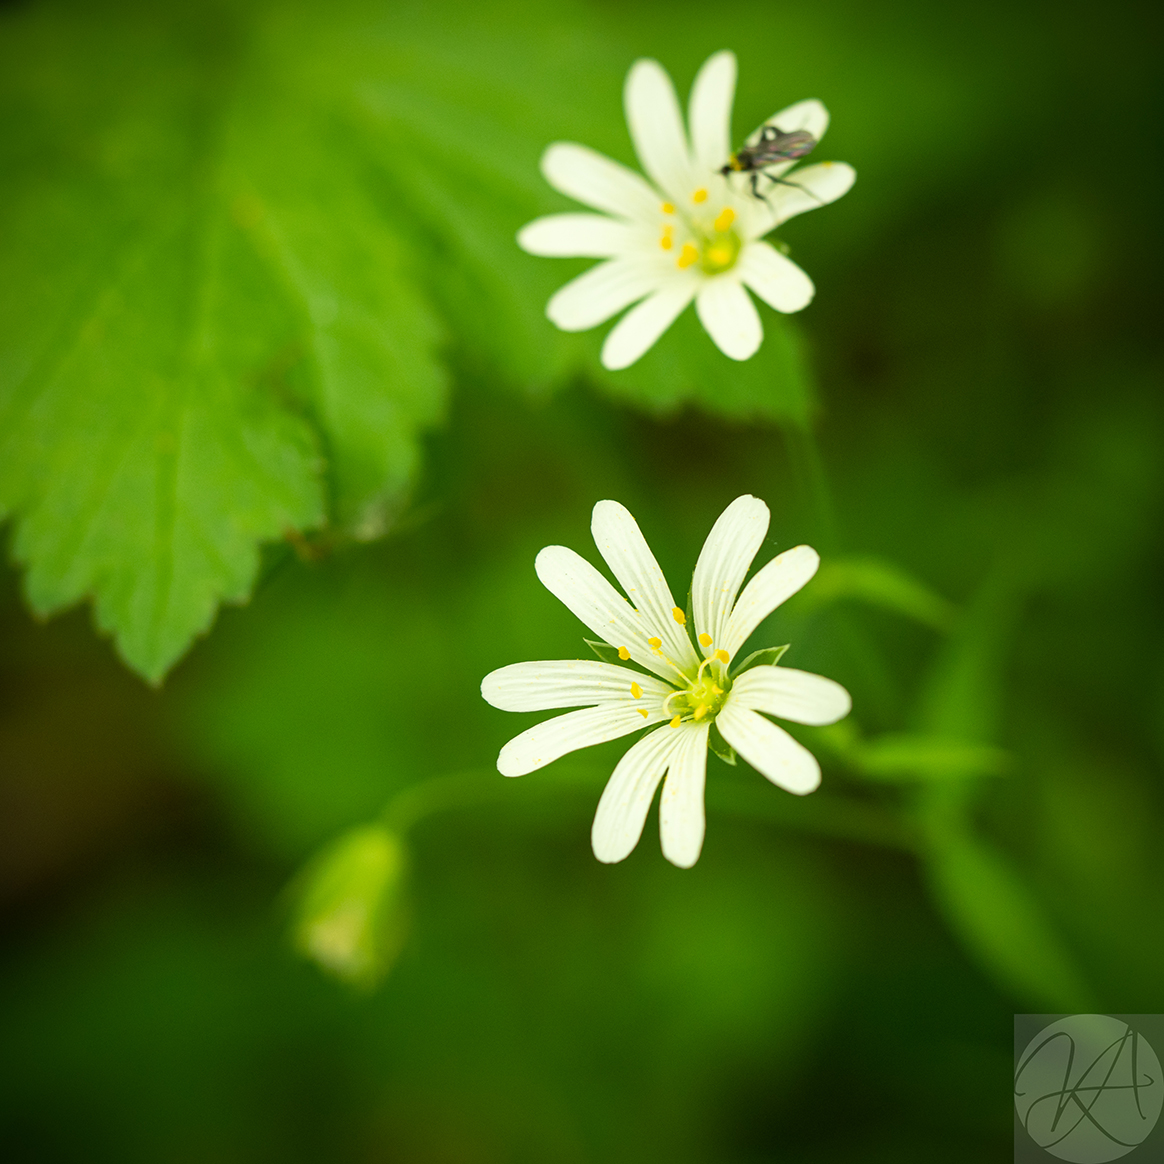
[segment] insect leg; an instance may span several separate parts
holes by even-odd
[[[823,206],[827,204],[824,200],[808,189],[794,182],[770,175],[765,175],[774,184],[778,184],[783,185],[797,189],[806,194]]]
[[[760,175],[760,171],[752,171],[750,178],[751,191],[754,197],[765,202],[766,204],[770,205],[769,201],[766,195],[760,192],[758,182]]]

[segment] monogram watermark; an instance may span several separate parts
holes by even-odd
[[[1044,1025],[1039,1022],[1056,1016],[1016,1016],[1014,1095],[1016,1110],[1016,1160],[1034,1160],[1046,1153],[1074,1164],[1103,1164],[1143,1148],[1135,1164],[1164,1159],[1164,1138],[1152,1136],[1164,1102],[1164,1089],[1160,1061],[1144,1033],[1146,1027],[1157,1029],[1161,1016],[1114,1016],[1091,1014],[1061,1016]],[[1023,1046],[1022,1039],[1034,1025],[1035,1032]]]

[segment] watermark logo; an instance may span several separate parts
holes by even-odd
[[[1129,1023],[1106,1015],[1083,1014],[1064,1017],[1042,1029],[1027,1045],[1015,1065],[1014,1097],[1019,1119],[1029,1138],[1047,1152],[1073,1164],[1100,1164],[1125,1156],[1141,1145],[1157,1123],[1164,1098],[1161,1064],[1148,1040]]]

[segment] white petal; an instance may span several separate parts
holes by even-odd
[[[660,195],[639,174],[587,147],[574,143],[555,143],[548,147],[541,159],[542,171],[550,185],[562,193],[586,205],[634,220],[654,221],[658,219],[660,208]]]
[[[816,789],[820,782],[820,768],[812,754],[782,729],[730,698],[717,717],[716,724],[729,744],[751,765],[774,783],[793,793],[806,794]]]
[[[629,128],[636,152],[647,175],[677,203],[686,204],[695,189],[687,143],[678,101],[670,77],[658,62],[647,58],[635,62],[628,75],[624,91],[624,103]]]
[[[740,257],[737,269],[743,282],[762,299],[778,311],[789,313],[801,310],[812,300],[815,289],[810,279],[798,266],[767,243],[756,241],[746,245]]]
[[[654,654],[646,640],[657,633],[591,564],[567,547],[549,546],[539,552],[535,562],[537,575],[544,585],[599,638],[617,647],[625,646],[631,658],[649,670],[665,678],[674,676],[674,671]]]
[[[616,258],[597,265],[559,289],[549,300],[546,310],[547,317],[561,329],[567,331],[580,331],[596,326],[631,304],[641,299],[659,286],[658,265],[638,258]]]
[[[750,709],[799,723],[819,726],[835,723],[851,711],[851,699],[848,692],[839,684],[822,676],[784,667],[760,665],[751,669],[736,680],[731,691],[731,699]]]
[[[707,537],[696,564],[692,584],[692,606],[697,632],[711,634],[713,650],[720,647],[735,598],[752,562],[766,535],[770,518],[769,509],[763,501],[751,495],[744,495],[734,500],[720,516]]]
[[[704,793],[707,753],[708,724],[688,724],[674,730],[683,737],[681,745],[672,756],[666,781],[660,800],[660,830],[663,855],[681,869],[693,866],[699,857],[705,833]],[[664,728],[660,731],[669,731],[674,729]]]
[[[758,349],[763,337],[762,326],[754,304],[743,287],[736,278],[725,275],[706,281],[700,289],[696,299],[696,310],[701,322],[721,351],[730,358],[741,361],[750,358]]]
[[[607,784],[599,803],[592,829],[592,845],[596,858],[607,863],[621,861],[634,849],[640,838],[654,793],[676,749],[682,744],[685,733],[665,727],[656,730],[634,744],[619,762]]]
[[[682,278],[677,276],[631,310],[619,321],[606,338],[601,353],[601,361],[606,368],[613,370],[625,368],[636,362],[655,342],[695,297],[699,285],[697,277]]]
[[[802,545],[784,552],[765,565],[745,587],[731,614],[724,636],[723,647],[733,659],[748,637],[769,614],[810,580],[819,566],[819,555],[810,547]]]
[[[507,711],[522,712],[620,702],[632,703],[635,707],[649,710],[660,705],[663,699],[674,690],[671,686],[635,670],[596,660],[559,660],[516,663],[496,670],[485,677],[481,685],[482,696],[493,706]],[[632,684],[636,684],[642,693],[637,698],[632,691]]]
[[[608,257],[632,250],[641,243],[642,229],[629,223],[601,215],[577,213],[553,215],[534,220],[522,228],[517,235],[518,244],[528,253],[548,257]]]
[[[856,172],[849,164],[841,162],[825,162],[800,168],[785,176],[781,182],[764,191],[772,210],[772,226],[778,225],[797,215],[835,201],[849,191],[856,179]]]
[[[505,776],[515,777],[534,771],[572,751],[618,738],[662,719],[661,709],[645,718],[632,707],[604,705],[570,712],[539,724],[509,741],[501,750],[497,763],[498,770]]]
[[[694,82],[689,103],[689,123],[694,163],[698,170],[717,172],[727,161],[731,151],[730,120],[736,80],[736,57],[731,51],[721,51],[710,57],[701,68]]]
[[[604,500],[594,506],[591,531],[598,549],[630,600],[662,640],[664,653],[684,670],[697,666],[699,661],[687,633],[676,621],[673,614],[676,604],[662,572],[635,520],[626,508],[616,501]]]

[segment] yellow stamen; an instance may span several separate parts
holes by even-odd
[[[665,233],[660,240],[660,245],[663,250],[670,250],[673,246],[673,240],[671,236]]]
[[[702,704],[695,709],[694,718],[698,720],[702,719],[707,713],[708,709],[706,705]]]
[[[637,699],[641,698],[643,692],[641,686],[636,682],[632,682],[631,687],[631,691],[633,698]]]
[[[669,202],[664,202],[662,205],[662,211],[666,214],[672,214],[675,212],[675,208],[673,204]]]
[[[621,661],[627,661],[630,656],[628,648],[624,645],[618,648],[618,655]]]
[[[685,243],[682,248],[681,252],[677,261],[679,268],[684,269],[692,265],[698,261],[699,253],[696,247],[690,243]]]
[[[705,648],[710,647],[713,641],[712,636],[705,632],[698,635],[698,640],[701,646]]]
[[[644,719],[649,718],[649,714],[647,710],[643,709],[637,709],[640,715],[642,715]]]
[[[661,647],[661,639],[657,637],[652,637],[647,640],[650,647],[654,649],[657,649]]]
[[[735,212],[731,207],[725,207],[714,221],[714,227],[716,231],[724,232],[730,228],[736,217]]]
[[[702,203],[706,201],[708,197],[708,191],[704,188],[699,188],[693,193],[692,197],[693,203]]]
[[[674,607],[672,613],[674,620],[681,626],[685,625],[686,621],[685,613],[679,607]]]
[[[717,649],[714,654],[714,657],[718,659],[721,663],[726,664],[730,661],[729,653],[723,649]]]
[[[670,726],[673,728],[677,728],[681,722],[681,716],[677,713],[670,722]]]

